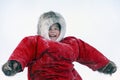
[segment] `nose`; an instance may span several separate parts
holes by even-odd
[[[53,33],[56,31],[51,29],[50,32]]]

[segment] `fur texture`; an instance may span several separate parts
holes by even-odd
[[[59,23],[61,27],[61,31],[60,35],[56,41],[60,41],[64,36],[66,31],[66,26],[64,18],[58,13],[51,11],[49,12],[47,12],[41,15],[38,22],[38,32],[37,30],[38,35],[40,35],[44,37],[45,38],[50,40],[48,33],[50,26],[56,23]]]

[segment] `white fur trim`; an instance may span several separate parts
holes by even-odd
[[[38,35],[44,36],[43,37],[50,40],[48,33],[50,26],[56,23],[59,23],[61,27],[61,31],[60,35],[56,41],[60,41],[64,36],[66,31],[66,26],[64,18],[58,13],[50,11],[51,12],[45,13],[42,15],[41,16],[38,23],[38,33],[37,31]],[[51,14],[52,13],[54,14]]]

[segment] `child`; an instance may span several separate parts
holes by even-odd
[[[28,67],[28,80],[83,80],[74,68],[73,62],[75,61],[79,63],[87,66],[93,70],[94,71],[98,71],[102,73],[109,74],[110,74],[114,73],[117,69],[116,65],[111,61],[108,59],[96,49],[87,43],[75,37],[70,36],[65,38],[64,37],[66,29],[66,27],[64,19],[60,14],[52,11],[42,14],[41,16],[38,23],[38,35],[25,37],[19,44],[13,52],[9,59],[8,60],[3,66],[2,69],[6,76],[11,76],[24,70],[25,67]]]

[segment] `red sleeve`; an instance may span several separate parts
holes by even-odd
[[[109,60],[100,52],[95,48],[87,43],[79,39],[77,40],[79,49],[79,55],[77,59],[78,62],[87,66],[93,70],[96,70],[103,67],[107,64],[108,64]]]
[[[33,58],[34,60],[35,54],[36,45],[37,39],[34,37],[25,37],[18,45],[14,51],[13,52],[9,59],[10,60],[15,60],[19,62],[20,62],[20,63],[22,66],[22,71],[26,65],[27,66],[28,63],[29,65],[30,60],[31,62]]]

